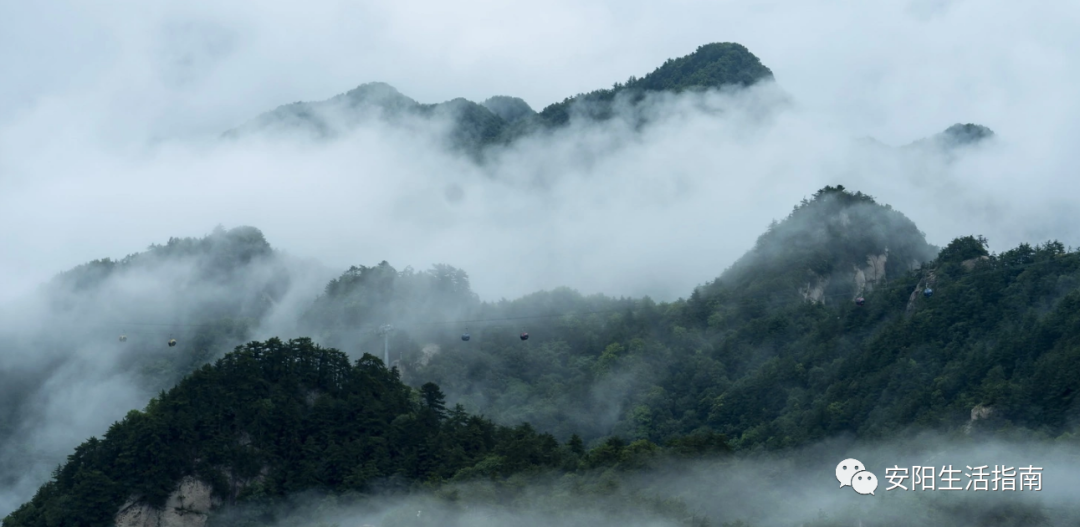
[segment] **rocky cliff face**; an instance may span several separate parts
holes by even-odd
[[[886,264],[888,260],[888,249],[877,255],[871,254],[867,256],[866,265],[861,267],[857,265],[852,265],[852,273],[849,278],[854,284],[854,291],[853,299],[873,291],[875,287],[883,283],[886,277]],[[811,271],[807,271],[811,278],[799,291],[804,300],[813,303],[825,303],[827,297],[826,292],[830,283],[830,277],[822,277]]]
[[[803,299],[812,303],[825,303],[825,291],[829,283],[829,277],[821,277],[810,271],[809,273],[812,277],[805,287],[799,290]]]
[[[974,269],[981,262],[989,259],[989,256],[981,256],[977,258],[973,258],[966,260],[962,261],[961,264],[966,270],[970,271]]]
[[[193,477],[185,477],[174,492],[169,496],[163,509],[154,508],[134,497],[121,507],[115,518],[115,527],[204,527],[211,509],[221,503],[213,496],[211,485]]]
[[[867,255],[867,265],[862,267],[854,266],[854,272],[855,292],[853,299],[871,291],[873,291],[874,287],[883,282],[885,278],[885,266],[888,259],[888,248],[881,255]]]
[[[973,407],[971,411],[970,421],[963,428],[965,434],[970,434],[975,424],[979,421],[988,419],[996,414],[995,410],[993,407],[980,404]]]

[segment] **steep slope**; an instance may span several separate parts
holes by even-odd
[[[803,200],[784,221],[772,225],[757,241],[754,247],[720,276],[718,283],[742,294],[759,295],[771,299],[791,298],[797,289],[805,299],[815,302],[850,301],[933,258],[937,250],[928,243],[912,221],[890,207],[877,204],[871,197],[858,193],[851,194],[840,186],[823,188],[809,200]]]
[[[977,432],[1008,430],[1020,435],[1038,433],[1054,437],[1077,432],[1080,380],[1068,373],[1079,366],[1080,255],[1052,242],[1034,248],[1024,245],[999,255],[988,254],[978,237],[960,237],[936,255],[909,219],[861,194],[827,187],[772,229],[742,261],[683,301],[657,304],[648,300],[587,299],[568,291],[540,294],[511,302],[516,314],[536,313],[537,317],[473,328],[473,341],[462,343],[450,332],[423,342],[435,354],[404,350],[405,379],[413,383],[437,381],[452,399],[501,421],[524,418],[561,438],[575,429],[594,442],[611,435],[662,442],[669,436],[710,429],[734,438],[738,447],[789,447],[847,432],[870,440],[911,428]],[[812,272],[828,282],[819,296],[806,295]],[[515,342],[514,333],[527,326],[531,336],[527,343]],[[851,301],[856,293],[867,298],[862,307]],[[556,298],[560,313],[545,316]]]
[[[17,487],[25,490],[66,455],[66,442],[87,435],[115,417],[116,406],[171,386],[189,372],[251,337],[251,332],[309,282],[326,280],[318,266],[295,261],[274,251],[257,229],[243,227],[230,230],[219,229],[202,238],[176,238],[124,258],[96,260],[59,275],[31,296],[5,308],[0,338],[0,487],[6,491]]]
[[[965,235],[936,252],[908,218],[860,193],[827,186],[770,229],[741,261],[683,301],[656,304],[650,300],[586,297],[564,289],[493,303],[477,302],[464,272],[443,265],[426,272],[398,271],[386,264],[353,268],[331,282],[307,315],[306,323],[325,332],[399,320],[389,339],[402,368],[389,370],[370,354],[351,365],[343,352],[322,348],[307,340],[254,342],[199,370],[147,406],[80,447],[31,501],[4,520],[5,527],[63,525],[160,525],[181,512],[201,522],[214,518],[214,507],[235,502],[272,501],[299,491],[360,492],[487,477],[520,486],[516,473],[640,468],[663,453],[697,455],[734,449],[788,449],[843,435],[870,441],[935,429],[964,437],[1075,438],[1080,422],[1080,255],[1053,241],[990,255],[982,238]],[[235,249],[210,250],[211,262],[256,261],[264,251],[262,237],[240,230]],[[120,271],[96,264],[62,279],[88,292]],[[837,301],[805,295],[808,271],[835,282]],[[179,254],[216,247],[216,241],[170,243]],[[867,265],[883,273],[869,285]],[[196,267],[217,277],[217,264]],[[861,286],[864,305],[849,301]],[[226,514],[219,524],[244,525]],[[458,337],[467,322],[472,340]]]
[[[676,59],[670,59],[657,69],[642,78],[631,77],[624,83],[616,83],[612,89],[604,89],[574,96],[544,108],[538,115],[539,121],[548,126],[566,124],[575,115],[603,120],[611,115],[616,98],[625,97],[631,102],[639,101],[647,92],[695,90],[729,87],[747,87],[759,82],[773,79],[773,73],[744,46],[734,43],[713,43],[701,46],[692,54]]]
[[[507,96],[494,96],[482,102],[482,105],[496,115],[497,115],[508,123],[513,123],[518,120],[531,115],[535,115],[535,111],[523,100],[519,98]]]
[[[125,526],[139,518],[153,517],[177,492],[189,491],[203,509],[189,513],[206,516],[209,505],[253,494],[278,495],[314,487],[363,490],[378,479],[397,473],[411,480],[439,477],[447,478],[501,446],[500,439],[515,436],[515,431],[499,429],[478,418],[444,410],[441,394],[433,384],[423,387],[415,404],[408,389],[375,358],[368,356],[351,366],[345,354],[317,346],[304,339],[286,342],[275,339],[262,343],[252,343],[195,372],[177,386],[150,403],[144,412],[133,411],[122,421],[113,425],[101,440],[92,439],[82,444],[34,499],[4,520],[5,527],[42,524],[47,517],[49,525],[106,525],[118,517]],[[553,439],[525,431],[524,439],[532,441],[540,460],[559,448]]]
[[[133,410],[99,439],[93,438],[81,444],[30,501],[4,519],[3,527],[58,525],[139,527],[165,525],[203,526],[223,504],[259,503],[307,490],[341,493],[410,488],[451,479],[496,478],[543,469],[583,470],[624,465],[639,466],[661,451],[653,444],[612,441],[587,453],[578,438],[561,446],[551,435],[538,433],[526,424],[508,429],[466,413],[459,407],[447,410],[441,390],[431,383],[414,390],[401,383],[396,372],[368,354],[351,365],[346,355],[302,339],[287,341],[275,339],[247,344],[191,374],[171,390],[152,400],[144,411]],[[727,450],[722,436],[700,435],[673,441],[669,452],[675,456]],[[272,518],[250,517],[254,509],[236,510],[217,519],[219,525],[271,522]]]
[[[290,289],[296,274],[307,270],[275,252],[257,228],[239,227],[227,231],[220,228],[202,238],[173,238],[163,245],[151,245],[147,251],[116,260],[106,259],[96,260],[60,274],[42,289],[43,316],[51,318],[53,326],[71,328],[67,338],[84,336],[94,341],[107,334],[113,342],[121,332],[128,337],[125,346],[135,349],[159,348],[171,337],[184,342],[183,355],[199,364],[213,352],[222,330],[231,338],[244,338],[244,333],[258,323]]]
[[[964,124],[956,123],[942,132],[931,137],[914,142],[906,146],[906,148],[925,149],[934,149],[945,151],[973,145],[992,139],[995,135],[991,129],[985,126],[970,123]]]
[[[49,361],[96,356],[119,361],[127,371],[144,373],[149,386],[165,388],[224,347],[228,349],[247,338],[247,333],[275,307],[291,289],[295,280],[316,269],[276,254],[258,229],[242,227],[226,231],[220,228],[204,238],[173,238],[163,245],[152,245],[148,250],[116,260],[107,258],[93,261],[64,272],[40,288],[35,296],[24,300],[10,320],[27,320],[27,326],[0,334],[0,339],[9,338],[6,348],[32,358],[18,376],[35,378],[41,385],[54,367]],[[171,337],[181,343],[173,349],[165,345]],[[20,406],[8,400],[7,409]]]

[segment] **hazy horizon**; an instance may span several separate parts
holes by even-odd
[[[399,267],[447,263],[469,271],[482,298],[492,300],[565,285],[589,293],[675,299],[716,276],[746,250],[771,220],[783,218],[798,201],[829,183],[871,194],[910,216],[936,246],[968,233],[986,235],[995,251],[1052,238],[1080,246],[1072,201],[1076,105],[1070,96],[1075,34],[1066,30],[1077,15],[1061,5],[1034,12],[1007,3],[925,2],[837,6],[823,3],[767,6],[689,3],[659,9],[642,4],[551,4],[526,6],[313,3],[302,6],[197,3],[171,7],[134,4],[88,7],[59,2],[1,7],[0,67],[19,74],[0,88],[0,186],[3,300],[30,289],[53,275],[94,258],[124,256],[170,237],[205,236],[216,224],[258,226],[275,248],[339,269],[386,260]],[[461,96],[477,101],[499,94],[523,97],[536,110],[567,97],[643,74],[708,42],[738,41],[761,59],[791,102],[758,122],[745,110],[762,91],[700,102],[671,97],[656,104],[671,117],[637,135],[615,125],[584,126],[547,141],[527,141],[483,169],[406,131],[366,127],[331,145],[219,144],[218,134],[288,102],[322,100],[369,81],[385,81],[419,102],[438,102]],[[995,144],[950,160],[884,156],[854,141],[867,135],[896,146],[936,134],[956,122],[984,124],[997,132]],[[461,185],[465,198],[457,204],[445,199],[446,185]],[[700,108],[735,108],[725,119]],[[1008,26],[1012,38],[981,38]]]

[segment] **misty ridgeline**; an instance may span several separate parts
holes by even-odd
[[[1080,478],[1077,443],[1080,336],[1080,254],[1052,241],[992,254],[981,236],[961,236],[939,249],[904,214],[860,192],[829,185],[798,204],[723,273],[672,302],[579,293],[566,287],[499,301],[481,301],[465,270],[442,264],[422,271],[381,263],[335,270],[276,251],[256,227],[219,229],[202,238],[175,238],[119,260],[97,260],[63,273],[4,313],[11,326],[0,336],[4,357],[0,430],[4,526],[507,525],[1067,525],[1080,520],[1069,499]],[[285,135],[289,140],[335,141],[372,118],[407,131],[437,123],[442,144],[477,166],[513,159],[515,144],[550,141],[581,123],[612,122],[641,132],[670,117],[657,114],[655,101],[676,96],[705,97],[762,89],[749,118],[769,120],[773,106],[789,104],[759,60],[738,44],[710,44],[647,75],[534,111],[518,98],[496,97],[479,104],[461,99],[434,105],[419,104],[384,84],[368,84],[325,102],[286,105],[225,134],[226,142]],[[1044,466],[1043,492],[1002,493],[877,492],[873,497],[838,491],[833,471],[837,460],[859,457],[882,478],[886,466],[1003,464]],[[953,158],[993,140],[989,128],[959,124],[936,136],[881,155]]]

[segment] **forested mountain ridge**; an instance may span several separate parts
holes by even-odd
[[[353,267],[329,283],[303,316],[303,325],[322,343],[340,344],[344,353],[305,340],[253,342],[192,374],[141,412],[133,412],[101,439],[85,442],[32,501],[4,520],[6,525],[106,525],[122,508],[135,518],[161,513],[156,507],[186,492],[203,495],[202,503],[275,499],[306,488],[338,493],[484,477],[506,482],[512,474],[638,466],[662,454],[790,449],[845,434],[869,441],[918,430],[935,430],[968,437],[986,435],[1070,440],[1078,431],[1080,408],[1080,254],[1052,241],[990,255],[982,237],[961,236],[938,252],[907,217],[870,197],[838,186],[823,188],[770,228],[742,260],[683,300],[672,302],[581,295],[566,289],[535,293],[513,301],[482,302],[471,291],[467,273],[444,265],[428,271],[396,270],[387,263]],[[381,356],[383,338],[374,329],[387,322],[396,323],[388,338],[394,370],[365,351]],[[462,404],[426,430],[419,424],[458,402]],[[829,279],[820,296],[811,295],[815,276]],[[81,510],[96,511],[99,524],[76,518]],[[867,266],[884,272],[870,281]]]
[[[990,255],[977,237],[958,238],[931,261],[934,252],[909,219],[864,195],[827,187],[766,234],[744,262],[761,257],[761,250],[808,232],[826,233],[842,225],[841,212],[851,219],[846,228],[815,239],[830,250],[822,252],[812,243],[779,259],[743,269],[738,264],[682,301],[658,304],[649,300],[586,299],[571,292],[555,292],[535,298],[559,298],[561,317],[530,322],[533,336],[527,350],[509,341],[513,326],[506,324],[493,338],[465,344],[450,339],[431,340],[441,352],[405,360],[405,379],[438,382],[450,397],[493,417],[511,416],[563,437],[573,429],[596,441],[611,435],[662,441],[667,436],[705,429],[723,432],[742,448],[791,446],[845,432],[872,437],[915,426],[969,431],[972,408],[993,405],[993,418],[974,427],[1036,431],[1054,437],[1073,431],[1076,408],[1071,393],[1080,386],[1059,367],[1080,360],[1080,347],[1075,343],[1080,256],[1055,241]],[[890,258],[876,260],[885,271],[875,283],[858,278],[884,241],[889,241]],[[815,298],[809,271],[821,274],[833,268],[839,275]],[[1051,397],[1042,389],[1044,376],[1063,388]],[[866,298],[864,306],[852,301],[860,294]]]
[[[282,106],[224,134],[232,138],[258,132],[299,133],[319,139],[337,136],[367,120],[377,120],[407,126],[411,123],[443,120],[451,124],[444,138],[448,146],[474,154],[491,145],[508,143],[525,135],[566,125],[573,116],[590,120],[602,120],[611,116],[618,97],[631,106],[641,101],[647,93],[730,87],[746,87],[772,78],[772,72],[743,46],[733,43],[714,43],[701,46],[692,54],[676,59],[672,59],[642,78],[631,77],[624,83],[615,83],[613,87],[574,96],[535,112],[521,99],[505,96],[495,96],[479,104],[460,98],[437,104],[422,104],[404,95],[385,83],[368,83],[348,92],[320,102],[299,102]]]
[[[252,227],[239,227],[228,230],[219,227],[209,235],[202,238],[172,238],[164,245],[152,244],[145,252],[132,254],[118,260],[106,258],[92,261],[57,275],[47,287],[53,291],[67,288],[80,294],[87,294],[101,288],[109,278],[117,275],[156,271],[179,264],[189,264],[193,267],[190,279],[215,281],[223,284],[244,274],[250,264],[273,260],[274,251],[259,230]],[[283,283],[277,285],[282,288],[288,285],[286,278],[282,276]]]
[[[273,338],[265,342],[252,342],[191,374],[172,389],[151,401],[144,411],[132,410],[122,421],[115,423],[101,439],[93,438],[80,445],[29,502],[2,520],[5,527],[25,526],[186,525],[202,525],[215,507],[238,502],[252,504],[306,490],[361,493],[411,487],[448,480],[500,477],[537,470],[587,470],[599,467],[634,468],[665,452],[653,443],[610,441],[588,453],[575,435],[565,445],[525,424],[513,428],[498,426],[480,417],[469,415],[459,406],[447,410],[440,388],[429,382],[415,391],[399,381],[398,372],[368,354],[351,365],[346,354],[301,339],[285,342]],[[727,451],[724,439],[713,433],[672,440],[666,452],[675,456]],[[222,524],[241,525],[272,520],[250,507]]]
[[[122,258],[96,260],[66,271],[5,308],[0,334],[0,349],[5,350],[0,382],[0,488],[36,485],[35,478],[47,475],[48,466],[67,452],[51,439],[73,433],[78,436],[94,434],[93,419],[82,419],[112,405],[141,405],[152,394],[176,384],[182,377],[237,345],[252,339],[252,332],[300,289],[331,278],[320,265],[301,261],[273,249],[257,228],[217,229],[201,238],[176,238]],[[49,406],[68,390],[88,398],[84,405]],[[167,345],[171,338],[179,342],[177,347]]]
[[[171,238],[167,243],[151,245],[147,250],[117,260],[99,259],[60,274],[43,287],[42,293],[48,304],[51,316],[60,317],[83,332],[96,336],[129,336],[125,346],[136,352],[133,367],[157,369],[169,387],[194,367],[212,358],[222,346],[229,347],[246,340],[251,332],[295,283],[298,273],[308,271],[274,250],[257,228],[238,227],[227,230],[219,227],[203,238]],[[185,342],[185,354],[171,360],[146,350],[160,348],[171,337]],[[122,327],[123,321],[138,322],[133,327]],[[156,363],[166,359],[170,364]]]
[[[542,292],[509,302],[482,303],[463,291],[391,336],[392,361],[400,360],[404,380],[414,385],[436,381],[453,401],[505,423],[527,421],[563,440],[574,432],[593,443],[611,436],[662,442],[669,437],[704,430],[722,431],[742,447],[796,445],[838,433],[881,434],[914,425],[968,431],[973,407],[994,405],[994,418],[975,427],[1028,429],[1055,436],[1070,432],[1071,397],[1042,399],[1035,375],[1056,375],[1044,355],[1067,361],[1079,351],[1069,342],[1078,257],[1055,242],[989,255],[978,237],[960,237],[939,253],[905,215],[861,193],[826,186],[763,234],[753,249],[717,279],[695,290],[687,299],[669,303],[581,295],[569,290]],[[384,298],[413,296],[411,272],[399,273],[387,264],[360,273],[379,280],[342,279],[314,304],[315,319],[330,321],[311,330],[344,346],[382,349],[373,327],[408,312],[353,311],[352,326],[369,328],[366,333],[333,330],[355,306],[398,305]],[[527,328],[531,340],[519,342],[516,333]],[[1032,348],[1035,333],[1050,339]],[[468,330],[473,335],[467,343],[457,337]],[[874,377],[877,385],[856,380]]]
[[[814,195],[812,200],[803,200],[783,222],[773,224],[761,235],[752,249],[723,273],[718,281],[734,290],[768,298],[788,296],[792,288],[799,288],[804,298],[812,302],[849,301],[933,258],[939,250],[925,241],[925,236],[909,218],[888,206],[880,206],[870,197],[858,192],[852,194],[839,187],[825,187]]]
[[[563,101],[546,107],[537,115],[543,123],[549,125],[562,125],[567,123],[575,112],[596,119],[602,119],[610,117],[615,99],[620,96],[627,96],[630,102],[640,101],[646,93],[666,91],[676,93],[686,90],[697,90],[728,87],[747,87],[762,81],[773,80],[773,73],[743,46],[733,43],[716,43],[701,46],[692,54],[676,59],[669,59],[661,66],[643,78],[631,77],[624,83],[615,83],[612,89],[604,89],[569,97]]]

